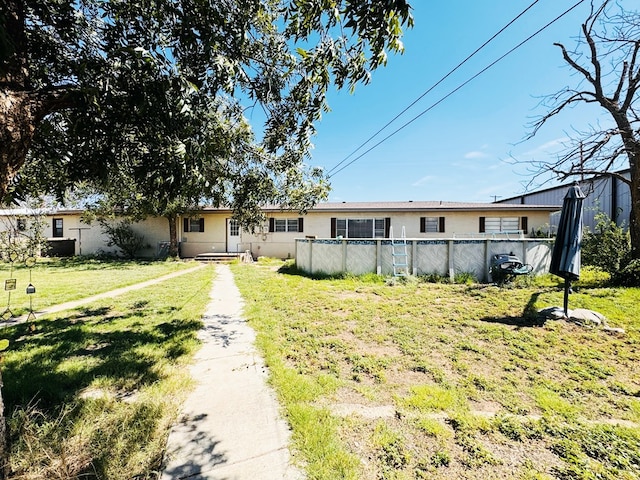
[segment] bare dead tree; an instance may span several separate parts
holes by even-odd
[[[578,176],[585,178],[601,175],[610,175],[629,185],[631,193],[631,209],[629,221],[633,258],[640,258],[640,60],[640,11],[625,10],[622,4],[606,0],[598,6],[592,2],[590,14],[581,27],[582,35],[575,49],[570,50],[561,43],[553,44],[560,48],[564,61],[576,73],[579,80],[575,88],[568,87],[545,98],[544,105],[549,108],[548,112],[533,123],[529,138],[534,137],[542,127],[562,112],[579,104],[590,104],[598,106],[609,114],[605,116],[612,121],[609,125],[591,125],[587,131],[574,131],[563,152],[553,160],[532,162],[532,169],[539,175],[553,173],[560,181]],[[630,174],[629,179],[618,171],[628,162]]]

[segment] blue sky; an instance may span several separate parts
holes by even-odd
[[[381,201],[428,200],[488,202],[521,194],[531,177],[525,167],[509,164],[512,156],[520,160],[541,159],[558,151],[558,144],[573,129],[599,121],[601,114],[597,109],[577,108],[557,117],[533,139],[523,142],[532,120],[547,111],[540,104],[542,96],[556,92],[568,85],[575,86],[579,80],[563,62],[557,42],[573,47],[590,7],[586,0],[577,8],[397,134],[331,178],[330,201]],[[319,123],[309,164],[330,170],[529,5],[532,1],[498,0],[479,2],[472,0],[413,0],[415,25],[404,37],[405,54],[390,56],[387,66],[375,71],[370,85],[359,85],[354,93],[332,91],[329,97],[331,110]],[[424,98],[373,141],[348,160],[352,159],[437,101],[573,5],[578,1],[540,0],[528,13]]]

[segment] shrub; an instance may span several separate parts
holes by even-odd
[[[135,258],[138,253],[145,247],[144,236],[136,232],[131,226],[131,222],[126,220],[111,224],[106,221],[101,222],[102,231],[109,237],[107,244],[109,246],[115,246],[119,248],[127,258]]]
[[[598,267],[608,273],[613,274],[619,271],[630,251],[630,238],[629,233],[619,226],[604,213],[600,213],[595,217],[597,222],[594,232],[585,232],[582,243],[582,260],[584,264]]]
[[[640,259],[636,259],[629,262],[626,266],[613,275],[613,283],[617,285],[629,287],[640,287]]]

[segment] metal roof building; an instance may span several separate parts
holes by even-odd
[[[631,209],[631,199],[629,186],[619,179],[608,175],[602,175],[577,182],[587,197],[584,201],[584,226],[593,232],[597,223],[595,218],[598,213],[605,213],[620,226],[628,227]],[[572,186],[574,182],[496,201],[497,204],[544,205],[561,205],[568,189]],[[616,173],[630,179],[630,173],[628,169]],[[553,220],[557,223],[558,216],[552,216],[552,227],[556,227]]]

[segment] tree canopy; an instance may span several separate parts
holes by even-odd
[[[5,0],[0,8],[0,199],[8,200],[31,194],[54,193],[61,199],[70,186],[87,185],[139,213],[169,215],[202,202],[230,206],[250,223],[258,205],[271,202],[303,210],[326,195],[327,186],[321,172],[305,167],[315,123],[328,108],[325,94],[332,85],[342,88],[369,82],[370,71],[385,63],[387,52],[402,52],[402,28],[412,26],[410,6],[406,0],[205,0]],[[251,127],[248,118],[260,118],[260,125]]]

